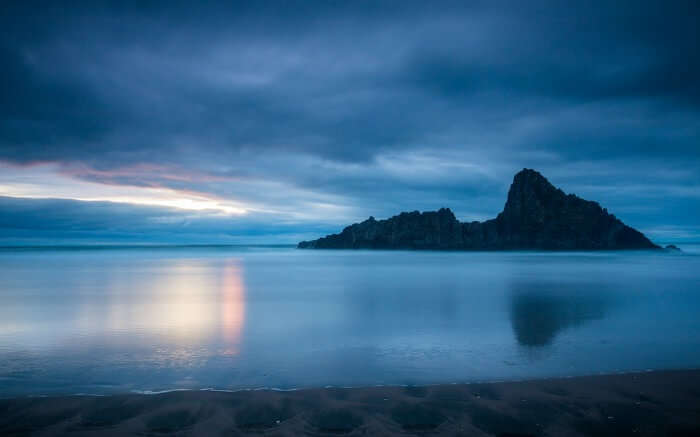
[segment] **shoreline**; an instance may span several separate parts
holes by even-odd
[[[489,379],[470,381],[444,382],[421,384],[380,384],[351,386],[347,385],[304,386],[288,388],[263,386],[259,387],[227,388],[204,387],[200,388],[177,388],[158,390],[142,390],[134,389],[122,392],[98,393],[88,393],[84,392],[61,394],[31,394],[15,396],[0,396],[0,401],[30,398],[57,398],[80,397],[104,397],[134,395],[155,396],[175,392],[212,392],[231,393],[265,391],[278,392],[282,393],[312,390],[337,389],[403,388],[414,387],[429,388],[439,386],[501,384],[551,381],[591,377],[654,373],[661,372],[685,372],[700,371],[700,367],[690,367],[686,368],[658,369],[648,369],[594,373],[586,374],[510,379]]]
[[[413,386],[394,386],[303,388],[286,390],[262,389],[220,390],[214,389],[174,390],[149,394],[132,393],[100,395],[32,396],[0,399],[0,435],[111,435],[160,434],[213,435],[217,434],[296,435],[405,435],[429,433],[433,435],[660,435],[700,435],[700,369],[685,370],[655,370],[598,375],[559,377],[520,381],[460,383]]]
[[[80,392],[74,393],[57,393],[14,395],[5,396],[0,394],[0,402],[4,401],[24,399],[41,398],[99,397],[105,397],[134,395],[153,396],[176,392],[212,392],[231,393],[264,391],[279,392],[283,393],[312,390],[337,389],[403,388],[410,387],[427,388],[441,386],[499,384],[552,381],[579,378],[665,372],[700,371],[700,367],[680,367],[668,369],[639,369],[623,371],[603,372],[594,373],[511,379],[489,379],[469,381],[443,382],[420,384],[388,384],[360,385],[353,386],[347,385],[303,386],[287,388],[268,386],[233,388],[204,387],[200,388],[176,388],[157,390],[143,390],[135,389],[119,392],[120,391],[101,393]]]

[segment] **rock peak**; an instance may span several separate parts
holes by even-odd
[[[540,173],[531,169],[525,168],[514,176],[513,181],[510,187],[506,203],[502,214],[508,216],[519,216],[536,214],[536,211],[549,207],[552,200],[558,197],[565,196],[563,192],[555,187]]]
[[[540,182],[549,183],[547,179],[540,173],[536,170],[527,168],[524,168],[515,174],[513,179],[513,183],[522,183],[528,181],[536,181]]]
[[[531,191],[537,194],[544,194],[559,190],[550,183],[547,178],[535,170],[525,168],[515,175],[509,191],[509,198],[511,193],[519,193]]]

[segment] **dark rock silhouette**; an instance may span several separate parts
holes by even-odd
[[[681,250],[680,248],[673,244],[670,244],[665,246],[665,249],[669,251],[681,252]]]
[[[316,240],[299,242],[298,248],[337,249],[416,249],[439,250],[514,250],[518,249],[571,250],[654,249],[660,248],[638,231],[626,225],[595,202],[585,200],[556,188],[543,176],[535,170],[524,169],[514,176],[504,209],[496,218],[482,222],[463,223],[458,221],[450,209],[445,208],[431,212],[405,212],[385,220],[376,220],[372,217],[365,221],[348,226],[340,234],[333,234]]]

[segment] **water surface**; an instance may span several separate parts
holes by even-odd
[[[594,253],[323,251],[252,247],[176,247],[170,248],[141,248],[0,250],[0,397],[31,394],[100,393],[208,388],[229,389],[264,387],[290,388],[333,385],[424,384],[528,378],[667,368],[700,367],[700,255],[691,248],[683,254],[655,252],[598,252]]]

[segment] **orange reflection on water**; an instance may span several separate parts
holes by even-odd
[[[166,336],[180,344],[189,343],[198,343],[211,336],[215,330],[216,322],[215,312],[217,306],[215,290],[217,285],[216,277],[211,274],[216,272],[204,265],[185,261],[179,261],[173,266],[168,268],[165,273],[156,283],[150,304],[154,306],[154,316],[155,328],[166,332]]]
[[[245,319],[245,290],[242,278],[241,269],[236,265],[230,265],[224,268],[221,289],[221,334],[226,346],[223,353],[227,355],[237,355],[239,351],[239,347]]]
[[[141,270],[129,275],[115,275],[108,284],[109,292],[99,299],[89,299],[80,306],[78,315],[74,319],[79,331],[91,335],[104,335],[112,341],[144,342],[169,351],[190,351],[187,353],[206,351],[235,356],[239,352],[245,317],[245,292],[242,268],[236,259],[222,263],[178,258],[155,265],[147,265]]]

